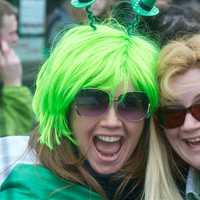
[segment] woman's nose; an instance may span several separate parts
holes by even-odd
[[[106,113],[105,112],[101,119],[100,124],[105,127],[113,128],[120,127],[122,126],[122,122],[119,118],[115,110],[113,105],[110,107],[109,108]]]
[[[183,125],[181,127],[182,130],[185,131],[191,131],[197,128],[197,127],[200,128],[200,122],[192,116],[192,114],[188,112],[189,113],[186,113],[185,119]]]

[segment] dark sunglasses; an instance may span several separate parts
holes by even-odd
[[[156,118],[158,121],[158,123],[162,126],[167,129],[171,129],[179,127],[183,125],[185,120],[185,117],[188,112],[191,113],[192,116],[199,121],[200,121],[200,103],[196,104],[194,104],[191,106],[187,108],[180,106],[170,106],[160,107],[157,112],[156,114]]]
[[[115,110],[119,117],[125,120],[130,121],[138,121],[143,119],[148,116],[147,115],[149,111],[149,102],[147,97],[144,92],[127,92],[127,93],[120,95],[117,100],[113,100]],[[112,104],[111,99],[112,99],[110,95],[106,92],[98,89],[82,89],[77,95],[75,99],[75,108],[78,114],[82,116],[95,117],[97,117],[103,114],[108,110],[110,105]]]

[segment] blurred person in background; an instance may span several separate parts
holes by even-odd
[[[167,41],[173,40],[185,35],[186,34],[190,34],[199,33],[200,31],[200,22],[199,15],[200,17],[200,12],[197,8],[196,10],[194,4],[186,3],[181,4],[181,6],[173,2],[172,3],[167,5],[168,6],[161,6],[160,9],[160,13],[155,17],[143,18],[140,23],[141,23],[142,27],[145,27],[146,32],[147,32],[153,37],[151,38],[158,40],[162,46],[169,42]]]
[[[160,12],[157,17],[148,18],[144,18],[142,22],[146,28],[146,29],[152,36],[154,38],[160,41],[161,45],[165,45],[169,40],[173,40],[180,37],[185,35],[186,34],[192,34],[200,32],[200,21],[199,17],[200,13],[199,10],[195,9],[195,6],[193,6],[189,2],[181,5],[182,6],[173,3],[168,5],[161,8],[160,7]]]
[[[91,8],[94,16],[98,18],[103,19],[109,16],[111,12],[113,5],[119,0],[96,0],[94,4],[93,4]]]
[[[170,5],[172,2],[172,0],[157,0],[157,6],[160,8],[166,7]]]
[[[160,0],[162,1],[157,1],[157,5],[160,7],[160,11],[157,16],[148,17],[144,16],[140,18],[139,27],[140,32],[148,32],[151,37],[160,42],[161,46],[165,44],[169,41],[180,37],[186,34],[192,34],[200,32],[200,20],[199,18],[200,14],[199,9],[200,3],[194,0],[190,2],[182,1],[185,2],[180,5],[173,1],[168,1]],[[118,20],[122,24],[127,27],[130,23],[131,20],[135,14],[133,10],[132,11],[132,6],[129,0],[118,0],[117,5],[116,3],[112,12],[112,16]]]
[[[55,8],[49,16],[47,22],[47,47],[50,48],[57,42],[66,29],[69,29],[76,25],[80,24],[84,24],[86,20],[86,14],[84,10],[75,8],[72,6],[70,0],[60,0],[57,7]],[[96,0],[92,6],[91,5],[91,10],[97,21],[101,21],[108,17],[110,15],[113,5],[119,0]]]
[[[0,4],[0,37],[4,40],[10,45],[11,45],[15,44],[18,40],[17,27],[18,26],[17,19],[17,9],[13,6],[7,2],[5,1],[1,1]]]
[[[62,34],[66,29],[69,29],[76,25],[85,23],[86,18],[86,14],[84,10],[75,8],[72,6],[70,0],[59,0],[58,6],[52,11],[48,17],[47,22],[47,47],[49,48],[58,41]]]
[[[9,3],[3,0],[1,0],[0,3],[0,79],[1,83],[0,96],[0,136],[15,135],[21,135],[28,134],[32,128],[33,122],[33,114],[31,105],[32,103],[32,97],[31,93],[28,88],[22,85],[22,66],[20,60],[16,54],[12,47],[18,40],[17,29],[17,9]]]
[[[199,12],[200,8],[200,1],[198,0],[189,0],[191,1],[185,0],[173,0],[173,4],[180,6],[179,5],[181,4],[188,7],[190,9],[191,8],[198,12]],[[196,17],[199,18],[199,17],[200,16]]]

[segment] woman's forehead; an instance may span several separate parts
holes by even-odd
[[[175,102],[180,103],[187,106],[188,105],[189,105],[193,102],[199,100],[200,92],[200,83],[199,79],[200,75],[200,69],[193,68],[189,70],[182,74],[177,75],[172,78],[169,83],[169,86],[172,94],[175,100]]]

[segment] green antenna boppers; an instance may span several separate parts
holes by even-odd
[[[85,8],[87,15],[90,26],[95,30],[96,30],[96,26],[94,25],[95,23],[95,19],[93,15],[91,10],[90,9],[91,5],[97,0],[71,0],[71,4],[76,8]]]

